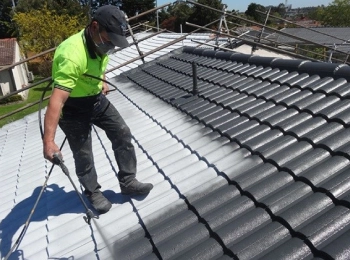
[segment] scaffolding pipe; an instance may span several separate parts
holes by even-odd
[[[261,41],[262,36],[264,32],[270,13],[271,9],[270,7],[267,14],[264,24],[264,26],[262,28],[260,33],[259,36],[258,42],[260,43]]]
[[[42,101],[38,101],[31,103],[26,105],[26,106],[23,107],[13,111],[4,115],[0,116],[0,120],[2,120],[10,116],[22,111],[31,107],[40,103]],[[52,96],[48,96],[44,98],[43,101],[45,101],[51,97]]]
[[[140,59],[148,56],[152,54],[165,48],[183,40],[187,38],[186,37],[194,33],[199,31],[201,29],[197,29],[192,32],[186,34],[172,41],[154,49],[146,53],[145,53],[141,56],[136,57],[126,62],[108,70],[105,72],[106,74],[122,67],[127,65]],[[216,20],[206,25],[205,26],[209,26],[219,21],[220,20]],[[202,27],[204,28],[206,27]]]
[[[19,90],[15,91],[14,91],[10,93],[5,96],[0,97],[0,101],[7,98],[22,92],[34,87],[38,85],[48,81],[51,80],[51,77],[49,77],[32,84],[31,84],[28,86]],[[139,40],[139,42],[146,40],[150,38],[163,32],[168,31],[166,30],[162,30],[160,31],[155,33],[151,35],[145,37]],[[114,53],[120,51],[121,49],[122,48],[117,48]],[[131,46],[135,44],[133,43],[129,45]]]
[[[264,44],[252,41],[251,41],[244,39],[240,39],[243,41],[251,44],[255,44],[260,47],[263,47],[270,50],[276,51],[276,49],[280,52],[283,53],[287,53],[285,54],[296,56],[295,54],[281,49],[278,49]],[[193,24],[186,22],[186,24],[197,28],[200,29],[205,29],[210,31],[214,33],[217,31],[207,28],[203,27]],[[320,61],[309,57],[306,58],[313,61]],[[300,56],[298,57],[303,57],[304,60],[305,58],[306,57],[298,55]],[[228,36],[230,36],[226,34],[224,34],[222,35]]]
[[[144,16],[145,15],[153,12],[168,6],[172,4],[171,3],[167,3],[167,4],[162,5],[158,7],[148,10],[142,13],[135,16],[129,18],[129,21],[136,19],[141,16]]]
[[[322,56],[324,59],[327,56],[321,55],[318,53],[314,52],[310,50],[304,49],[297,46],[295,47],[291,45],[285,44],[280,44],[280,46],[290,47],[294,49],[295,49],[295,54],[299,55],[297,53],[298,50],[317,55]],[[275,49],[273,50],[280,52],[281,49],[277,47],[275,47],[269,46],[273,48]],[[257,37],[252,36],[248,35],[244,35],[244,36],[249,38],[256,39]],[[263,39],[266,41],[268,41],[272,43],[277,43],[272,40],[268,39]],[[307,59],[311,59],[310,57],[303,55],[305,56],[298,55]],[[342,62],[344,61],[335,58],[333,60]],[[240,37],[242,36],[237,36],[238,39],[242,40],[244,39]],[[236,32],[234,33],[238,34],[240,33]],[[255,40],[254,43],[256,43]],[[268,46],[270,45],[266,45]]]
[[[318,31],[309,27],[306,27],[302,25],[295,23],[292,22],[280,17],[274,16],[270,14],[269,16],[273,18],[278,19],[280,20],[288,23],[299,27],[305,29],[318,33],[322,35],[328,36],[333,38],[336,39],[344,41],[349,42],[349,40],[346,40],[323,32]],[[257,10],[256,10],[258,13],[265,14],[264,12]]]
[[[1,68],[0,67],[0,72],[11,68],[24,63],[36,58],[54,51],[57,48],[55,47],[53,48],[52,48],[36,55],[30,57],[22,60],[20,61],[7,66],[5,66]]]
[[[7,98],[17,94],[21,92],[25,91],[38,85],[48,81],[51,80],[51,77],[47,77],[49,78],[46,78],[35,83],[31,84],[28,86],[19,90],[15,91],[12,92],[4,96],[0,97],[0,101]]]
[[[289,55],[294,57],[299,58],[305,59],[306,58],[311,61],[319,62],[319,60],[318,60],[300,55],[294,53],[279,49],[278,51],[284,54]],[[256,44],[258,45],[272,51],[275,51],[276,49],[276,48],[266,45],[259,43]],[[216,47],[216,45],[212,45],[214,44],[200,42],[196,40],[190,40],[196,43],[201,43],[199,44],[205,45],[211,47]],[[218,46],[217,48],[221,49],[225,51],[229,51],[234,53],[238,53],[233,50],[228,48]],[[242,40],[248,43],[255,43],[252,41],[246,40]]]
[[[288,37],[293,38],[321,47],[326,47],[326,48],[334,50],[334,48],[324,45],[311,41],[292,35],[268,26],[265,27],[269,29],[270,30],[276,32],[280,34]],[[227,13],[227,15],[244,21],[260,26],[263,26],[263,24],[243,18],[239,16],[234,15],[230,13]],[[222,14],[223,12],[223,11],[210,7],[204,5],[190,0],[186,0],[188,3],[196,5],[218,12]],[[341,51],[337,51],[340,53],[347,54],[347,53]]]
[[[4,67],[0,68],[0,72],[16,66],[22,64],[31,60],[37,58],[41,56],[49,53],[55,51],[57,47],[55,47],[30,57],[20,61]],[[144,12],[135,16],[128,18],[129,21],[145,15],[156,10],[163,8],[171,4],[172,3],[168,3],[158,7]]]
[[[133,40],[133,42],[135,45],[138,52],[141,57],[143,53],[140,49],[138,44],[138,40],[136,38],[133,33],[133,31],[128,21],[128,18],[126,14],[125,13],[125,17],[127,21],[127,24],[129,32]],[[145,63],[144,57],[143,59],[142,57],[142,62]]]
[[[279,45],[288,47],[295,49],[295,54],[297,50],[305,51],[305,52],[317,55],[321,55],[318,53],[314,52],[310,50],[304,49],[296,46],[290,45],[286,43],[279,43]],[[246,34],[249,32],[242,34],[236,31],[232,30],[230,30],[239,36],[236,36],[237,39],[243,39],[240,37],[246,37],[254,39],[258,38],[257,37]],[[277,44],[279,42],[277,42],[271,39],[265,38],[262,40],[267,41],[273,44]],[[345,62],[342,60],[336,59],[334,58],[335,61],[339,61],[343,63]],[[230,22],[231,24],[238,25],[240,25],[236,23]],[[276,47],[276,51],[279,51],[280,49]],[[310,59],[310,57],[305,56],[305,58]],[[324,55],[323,58],[326,58]],[[256,31],[255,29],[254,31]]]

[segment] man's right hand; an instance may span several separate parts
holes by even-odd
[[[54,141],[55,139],[55,135],[58,123],[60,116],[61,110],[70,93],[65,91],[58,88],[54,88],[49,102],[45,116],[44,128],[43,145],[43,152],[44,158],[48,160],[54,164],[53,156],[56,152],[62,159],[62,155],[59,148]]]
[[[44,158],[48,160],[53,163],[55,162],[54,161],[53,155],[56,154],[57,154],[61,157],[59,158],[63,158],[61,152],[59,148],[55,143],[56,142],[44,142],[43,145],[43,150]]]

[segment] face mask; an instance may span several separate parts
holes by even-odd
[[[111,42],[104,42],[101,37],[100,32],[99,31],[99,35],[101,42],[102,43],[96,44],[94,41],[94,43],[96,47],[96,51],[101,55],[107,54],[107,55],[112,53],[115,47]]]

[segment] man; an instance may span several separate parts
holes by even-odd
[[[85,194],[92,205],[99,213],[106,213],[111,207],[111,203],[105,198],[100,190],[101,186],[98,184],[96,171],[93,158],[91,138],[92,123],[104,130],[112,144],[112,148],[119,168],[118,177],[122,194],[148,194],[153,187],[152,183],[140,183],[136,178],[136,156],[131,140],[130,130],[118,112],[105,96],[108,89],[107,84],[86,75],[91,75],[103,79],[108,60],[107,54],[116,47],[125,47],[129,45],[125,37],[126,24],[125,15],[117,7],[109,5],[100,7],[96,12],[90,24],[82,31],[70,37],[59,45],[55,52],[52,69],[52,75],[54,82],[54,87],[45,116],[43,146],[44,157],[52,162],[54,153],[62,154],[54,141],[57,124],[64,131],[73,154],[75,162],[76,173],[85,190]]]

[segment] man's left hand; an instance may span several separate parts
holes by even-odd
[[[105,82],[103,82],[102,91],[103,94],[106,95],[108,94],[109,88],[107,83]]]

